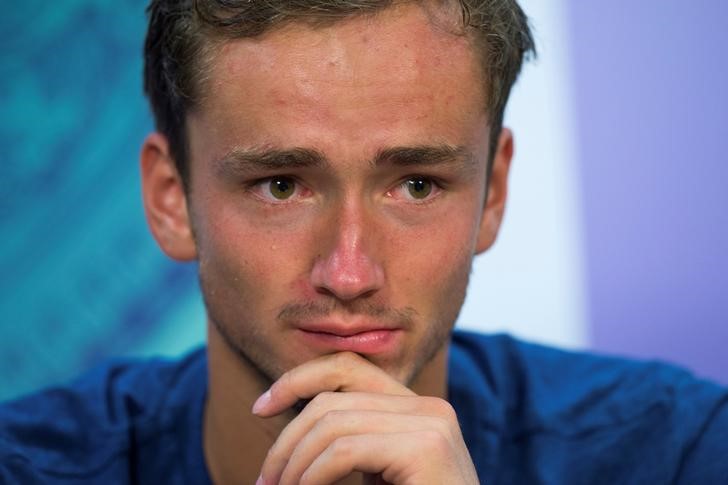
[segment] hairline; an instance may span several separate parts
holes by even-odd
[[[482,94],[480,104],[486,116],[489,132],[487,152],[487,173],[490,174],[502,125],[505,107],[513,83],[517,77],[525,57],[519,60],[514,78],[508,82],[498,74],[491,60],[491,49],[496,49],[483,29],[469,22],[469,5],[463,0],[395,0],[386,5],[375,6],[367,10],[341,12],[333,14],[315,13],[308,15],[293,15],[273,20],[269,25],[262,26],[260,31],[252,34],[233,34],[206,22],[198,16],[195,29],[199,40],[198,49],[192,57],[190,68],[195,73],[190,76],[187,91],[183,96],[182,116],[177,130],[171,130],[170,135],[182,137],[173,141],[180,156],[173,158],[187,190],[190,180],[190,151],[189,116],[204,109],[205,101],[211,94],[210,84],[215,62],[226,44],[242,40],[259,40],[293,26],[301,26],[316,30],[327,28],[364,17],[375,17],[409,4],[414,4],[425,11],[432,26],[450,34],[465,37],[476,59]],[[535,52],[531,43],[521,51],[522,55]]]
[[[189,115],[204,108],[204,102],[211,94],[209,84],[214,65],[220,56],[225,45],[239,41],[249,40],[262,41],[267,37],[292,28],[306,28],[315,31],[330,28],[348,22],[368,17],[373,18],[403,6],[413,4],[423,9],[427,15],[430,25],[444,33],[465,38],[473,51],[480,73],[481,79],[483,108],[489,117],[489,127],[493,112],[497,107],[492,106],[493,100],[486,62],[487,44],[479,38],[477,30],[462,23],[462,19],[456,27],[454,21],[451,29],[443,28],[443,23],[434,20],[431,10],[425,8],[425,3],[434,3],[434,0],[397,0],[388,5],[373,10],[354,12],[338,15],[315,15],[285,18],[267,28],[258,34],[250,36],[229,36],[220,33],[212,27],[202,25],[200,29],[204,32],[200,55],[193,63],[199,76],[192,79],[192,97],[190,104],[186,107],[184,124],[186,128]],[[459,0],[444,0],[452,5],[460,5]]]

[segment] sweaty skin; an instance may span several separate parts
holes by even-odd
[[[200,281],[208,315],[209,387],[204,419],[204,448],[208,467],[215,483],[254,483],[262,473],[263,483],[359,483],[362,476],[397,484],[478,483],[453,410],[446,401],[446,342],[463,301],[473,256],[493,245],[502,217],[513,145],[509,130],[501,132],[486,196],[489,127],[481,68],[469,40],[432,23],[433,16],[415,4],[404,4],[373,16],[357,17],[316,29],[293,23],[259,37],[226,42],[212,61],[201,104],[188,115],[190,186],[185,194],[164,136],[154,133],[146,139],[141,155],[144,205],[152,232],[163,250],[174,259],[199,261]],[[301,398],[312,400],[298,416],[292,408]]]

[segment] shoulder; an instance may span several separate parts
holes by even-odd
[[[94,369],[68,385],[49,388],[32,395],[0,405],[0,478],[5,474],[43,482],[58,479],[117,477],[117,473],[128,474],[127,458],[147,442],[154,441],[174,430],[195,393],[204,393],[206,358],[203,350],[198,350],[179,360],[154,359],[146,360],[118,360]]]
[[[543,461],[567,459],[550,454],[567,450],[572,459],[580,457],[596,467],[595,456],[607,463],[611,459],[627,470],[629,463],[644,470],[652,459],[661,461],[662,465],[653,464],[666,478],[688,477],[693,469],[702,479],[719,476],[728,480],[728,468],[717,457],[728,454],[728,390],[718,384],[699,379],[684,369],[659,362],[633,360],[584,352],[567,351],[521,341],[506,335],[488,336],[459,331],[454,334],[451,349],[451,378],[461,403],[467,409],[469,400],[487,402],[488,411],[469,410],[469,416],[497,434],[502,447],[513,447],[516,442],[544,454]]]

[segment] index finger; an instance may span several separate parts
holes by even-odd
[[[358,354],[351,352],[341,352],[320,357],[300,365],[282,375],[254,404],[253,413],[262,417],[273,416],[291,407],[300,400],[312,398],[323,392],[347,391],[365,392],[407,396],[415,393],[381,369]]]

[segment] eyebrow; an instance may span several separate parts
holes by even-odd
[[[215,162],[216,172],[221,175],[244,175],[258,172],[262,170],[275,170],[314,167],[322,167],[328,165],[325,156],[317,150],[302,148],[280,149],[245,149],[236,147]]]
[[[374,165],[383,165],[388,164],[405,167],[410,166],[429,166],[447,164],[458,164],[463,166],[463,168],[472,168],[476,163],[473,155],[469,150],[462,146],[445,145],[426,145],[407,147],[395,147],[383,149],[378,152],[374,159]]]
[[[281,170],[307,168],[324,168],[329,167],[330,163],[322,152],[314,149],[296,147],[288,149],[261,149],[257,148],[247,149],[237,147],[232,149],[221,158],[215,161],[215,171],[222,176],[242,176],[267,170]],[[475,164],[473,154],[464,147],[443,144],[431,146],[427,145],[413,146],[391,147],[379,150],[370,164],[374,166],[390,165],[403,167],[416,166],[430,166],[446,164],[457,164],[465,168],[473,168]]]

